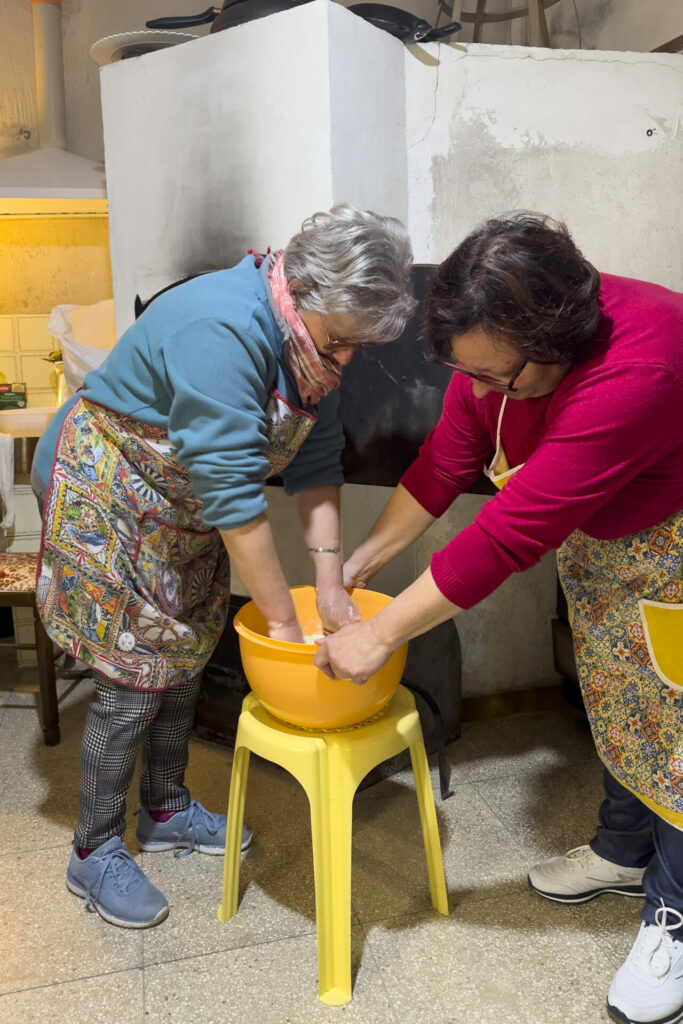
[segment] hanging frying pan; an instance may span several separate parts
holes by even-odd
[[[226,0],[221,7],[210,7],[197,15],[163,17],[146,22],[147,28],[166,29],[178,29],[211,22],[211,33],[220,31],[273,14],[296,8],[310,0]]]
[[[145,22],[148,29],[180,29],[211,22],[211,33],[220,31],[276,13],[296,8],[311,0],[225,0],[222,7],[210,7],[196,15],[164,17]],[[388,32],[405,43],[428,42],[444,39],[461,29],[460,23],[454,22],[435,29],[426,21],[396,7],[374,3],[353,4],[348,9],[373,25]]]
[[[388,32],[406,44],[437,41],[448,37],[461,29],[461,23],[453,22],[438,28],[433,28],[427,21],[396,7],[374,3],[353,4],[348,9],[377,27]]]

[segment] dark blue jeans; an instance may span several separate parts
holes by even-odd
[[[604,859],[625,867],[646,867],[643,884],[646,895],[646,902],[641,915],[644,921],[654,924],[656,911],[663,904],[683,914],[683,832],[652,812],[605,769],[604,776],[605,798],[599,812],[599,828],[590,843],[592,850]],[[670,933],[679,941],[683,941],[683,926]]]

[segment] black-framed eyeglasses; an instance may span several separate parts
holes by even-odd
[[[327,341],[327,347],[334,351],[341,351],[349,349],[358,349],[371,346],[373,342],[366,342],[343,339],[338,339],[330,335],[327,328],[324,315],[320,313],[320,317]]]
[[[459,373],[495,389],[506,393],[511,392],[515,392],[519,390],[514,385],[529,361],[525,360],[506,382],[504,382],[484,374],[476,374],[464,368],[461,364],[452,361],[436,359],[435,362],[440,365],[453,372]]]

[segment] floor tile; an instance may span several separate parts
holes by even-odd
[[[2,765],[2,794],[0,798],[0,855],[27,852],[58,846],[64,852],[69,848],[78,811],[79,775],[79,760],[71,758],[50,764],[42,763],[42,771],[35,765],[32,770],[23,762]]]
[[[50,763],[60,760],[79,757],[81,740],[87,709],[94,684],[90,677],[77,681],[66,679],[57,679],[59,705],[60,743],[55,746],[45,746],[37,709],[35,705],[35,694],[12,691],[7,694],[3,717],[0,721],[0,767],[6,765]],[[21,697],[29,700],[20,702]]]
[[[54,848],[61,850],[62,856],[68,858],[78,813],[80,778],[80,761],[76,758],[51,762],[40,762],[30,767],[20,762],[14,766],[6,765],[0,768],[2,775],[2,787],[0,791],[0,858],[23,852],[29,853]],[[134,836],[137,820],[132,813],[140,804],[137,797],[140,769],[138,765],[131,784],[125,841],[133,853],[137,850]]]
[[[143,999],[143,975],[141,969],[129,971],[121,971],[76,981],[36,988],[0,996],[0,1019],[11,1024],[70,1024],[82,1021],[91,1024],[114,1024],[123,1020],[128,1024],[143,1024],[144,1018]]]
[[[641,924],[641,912],[645,902],[643,898],[627,897],[614,894],[605,894],[589,902],[570,908],[580,926],[595,937],[605,955],[611,959],[615,970],[622,964],[634,943]]]
[[[97,913],[85,911],[85,902],[68,891],[64,882],[68,856],[64,848],[1,857],[0,861],[3,883],[0,892],[0,992],[13,991],[117,971],[123,971],[142,966],[142,935],[140,931],[115,927],[102,920]]]
[[[268,1024],[337,1024],[342,1019],[350,1024],[398,1024],[399,1018],[394,1015],[383,983],[360,929],[355,928],[352,935],[353,1001],[343,1007],[327,1007],[317,999],[317,955],[315,934],[307,935],[145,968],[145,1021],[150,1024],[200,1019],[217,1024],[244,1024],[250,1020]]]
[[[427,909],[431,904],[423,842],[415,795],[409,791],[392,800],[366,800],[357,802],[354,814],[353,871],[353,905],[360,921],[366,922]],[[454,796],[436,805],[446,880],[452,906],[467,900],[481,900],[526,884],[527,861],[473,787],[457,787]]]
[[[315,907],[311,856],[293,841],[271,839],[263,835],[254,840],[250,849],[243,855],[240,873],[240,898],[237,914],[229,921],[220,923],[216,915],[222,896],[223,857],[197,854],[176,858],[171,853],[143,855],[143,867],[150,880],[165,894],[170,906],[169,919],[160,926],[144,932],[144,965],[153,964],[310,933],[315,931]]]
[[[538,770],[506,779],[498,778],[477,782],[477,791],[499,818],[533,863],[540,859],[564,853],[570,849],[588,842],[593,836],[598,823],[598,811],[604,795],[602,784],[602,767],[596,755],[592,761],[573,766],[570,774],[564,769]]]
[[[606,1019],[604,1012],[605,995],[614,972],[612,962],[572,913],[558,913],[567,909],[542,901],[531,893],[514,892],[506,898],[463,903],[448,918],[423,914],[380,923],[367,930],[369,941],[397,1018],[422,1024],[536,1024],[597,1024]]]

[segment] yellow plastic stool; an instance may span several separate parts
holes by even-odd
[[[419,717],[412,694],[400,685],[384,712],[368,722],[348,729],[316,732],[291,727],[269,714],[252,693],[245,698],[237,732],[230,788],[222,902],[216,915],[222,923],[237,913],[241,839],[250,751],[283,767],[301,782],[310,803],[315,886],[320,1001],[338,1006],[351,1000],[351,887],[352,805],[355,791],[366,774],[379,763],[409,748],[413,768],[433,906],[444,915],[449,914],[447,892],[433,795]]]

